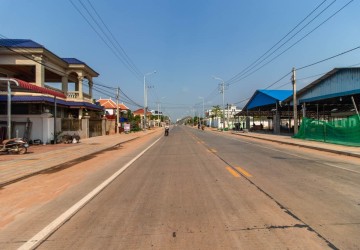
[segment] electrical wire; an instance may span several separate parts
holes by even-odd
[[[297,81],[305,80],[320,76],[322,76],[328,72],[324,72],[322,73],[316,74],[314,75],[301,78],[298,78]],[[275,89],[279,89],[287,85],[292,84],[292,82],[288,82],[282,85]],[[354,64],[346,67],[348,68],[360,65],[360,63],[358,63]]]
[[[143,74],[134,63],[123,48],[113,34],[109,28],[103,20],[99,14],[89,0],[87,0],[88,4],[90,5],[94,12],[97,16],[108,32],[112,38],[116,43],[120,49],[125,58],[127,63],[132,67],[139,76],[143,76]]]
[[[70,2],[73,6],[79,13],[89,25],[98,36],[113,53],[115,57],[119,59],[128,70],[133,73],[135,77],[139,80],[141,80],[141,73],[138,72],[137,68],[133,68],[131,64],[127,58],[123,58],[123,56],[119,51],[112,41],[111,41],[102,28],[99,23],[95,20],[93,16],[88,10],[84,4],[79,0],[80,4],[82,4],[82,5],[89,15],[93,20],[103,34],[105,34],[105,37],[107,37],[108,41],[102,36],[94,26],[75,4],[74,4],[73,0],[69,0]],[[109,43],[109,42],[113,44],[113,48]]]
[[[251,64],[236,75],[227,81],[229,84],[245,74],[250,70],[257,66],[260,63],[256,63],[266,55],[272,50],[281,42],[287,37],[308,18],[319,8],[328,0],[324,0],[303,19],[292,29],[276,43],[269,49]],[[296,35],[313,21],[321,14],[326,10],[324,8],[324,10],[309,22],[305,25],[303,26],[301,30],[296,33],[289,39],[287,41],[277,48],[277,50],[279,49]],[[336,0],[326,7],[326,9],[332,5]],[[273,53],[277,51],[275,49],[275,51]],[[263,60],[259,62],[261,63]]]
[[[267,65],[272,62],[279,57],[289,50],[308,36],[331,19],[332,18],[345,8],[352,2],[355,0],[351,0],[348,2],[334,13],[327,18],[313,29],[298,40],[290,46],[284,50],[279,54],[274,57],[256,69],[252,71],[246,75],[232,83],[233,84],[242,80],[248,77],[253,74]]]

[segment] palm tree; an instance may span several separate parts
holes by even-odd
[[[214,105],[211,111],[212,113],[211,118],[217,117],[221,117],[222,119],[223,115],[222,111],[219,105],[216,105],[215,107]]]

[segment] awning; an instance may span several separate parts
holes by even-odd
[[[55,97],[66,98],[65,94],[57,91],[42,87],[35,85],[19,79],[13,79],[15,80],[19,83],[19,87],[30,90],[34,92],[42,93],[43,94],[47,94]]]
[[[47,96],[32,96],[16,95],[11,98],[13,103],[49,103],[53,104],[54,102],[54,98]],[[86,102],[81,102],[67,101],[59,99],[57,101],[57,105],[69,107],[67,108],[86,108],[88,109],[102,111],[104,108],[101,106],[94,104]],[[1,96],[0,94],[0,102],[4,102],[7,101],[7,96]]]
[[[66,99],[66,97],[64,93],[47,88],[38,86],[22,80],[14,78],[9,78],[12,80],[14,80],[18,82],[19,84],[19,86],[17,86],[13,84],[11,86],[11,91],[14,92],[33,92],[50,95],[52,96]],[[7,87],[6,84],[0,84],[0,91],[7,91]]]

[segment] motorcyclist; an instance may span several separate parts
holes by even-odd
[[[166,137],[169,133],[169,125],[167,122],[165,125],[165,135]]]

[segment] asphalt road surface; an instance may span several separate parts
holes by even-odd
[[[294,147],[207,131],[203,131],[183,126],[175,126],[170,131],[170,135],[166,137],[159,133],[145,139],[126,144],[120,149],[105,153],[67,169],[14,184],[2,191],[2,195],[19,192],[26,187],[28,192],[40,192],[42,199],[23,204],[24,210],[0,229],[1,249],[29,248],[36,245],[38,249],[360,249],[360,163],[358,159]],[[111,176],[108,182],[83,204],[78,202]],[[79,207],[61,222],[57,222],[75,203]],[[37,185],[40,191],[31,191]],[[51,231],[51,225],[58,224]],[[51,189],[55,184],[58,189]],[[131,162],[137,154],[137,159]]]

